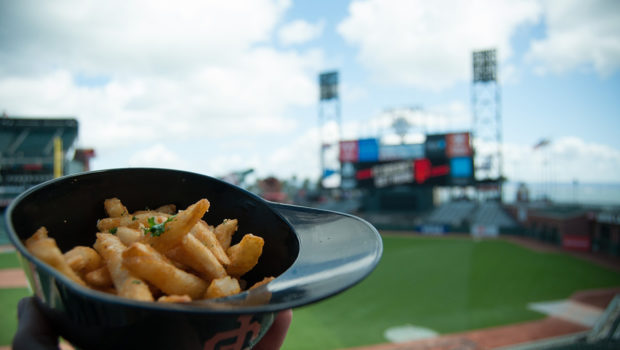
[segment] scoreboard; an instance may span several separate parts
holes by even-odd
[[[383,188],[391,186],[409,184],[419,186],[466,186],[474,184],[474,172],[472,138],[470,133],[466,132],[459,133],[435,134],[427,135],[425,143],[389,145],[382,144],[375,138],[341,141],[339,159],[341,163],[342,188]]]

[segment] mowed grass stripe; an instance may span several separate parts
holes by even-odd
[[[545,316],[529,310],[526,305],[531,302],[564,299],[576,291],[586,289],[620,286],[620,274],[565,254],[536,252],[502,240],[475,241],[467,239],[454,239],[398,236],[383,236],[384,254],[377,268],[366,280],[339,295],[316,304],[295,310],[293,322],[285,343],[284,349],[333,349],[386,342],[382,334],[387,328],[409,324],[430,328],[441,333],[450,333],[539,319]],[[337,339],[326,339],[327,335]]]
[[[0,325],[0,346],[10,345],[17,328],[17,303],[22,298],[30,295],[32,293],[26,288],[10,288],[8,289],[0,289]]]
[[[17,328],[17,304],[20,299],[31,294],[27,288],[0,288],[0,326],[0,346],[6,346],[10,345],[14,334]],[[0,269],[20,268],[20,264],[15,251],[9,251],[0,253]]]
[[[9,251],[7,252],[0,252],[0,269],[13,268],[20,268],[21,266],[17,257],[17,255],[16,251]]]

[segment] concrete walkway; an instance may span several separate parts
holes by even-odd
[[[598,308],[593,306],[570,300],[559,300],[559,301],[532,303],[528,304],[528,308],[535,311],[570,322],[582,325],[589,328],[593,327],[602,314],[604,310]]]

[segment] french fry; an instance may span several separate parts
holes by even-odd
[[[230,246],[232,238],[238,227],[238,223],[237,219],[225,219],[222,223],[215,227],[214,233],[223,249],[227,250]]]
[[[173,265],[182,270],[186,271],[191,270],[196,271],[196,269],[191,266],[195,262],[187,254],[181,245],[173,248],[167,251],[165,255]]]
[[[226,265],[230,264],[230,260],[227,255],[225,249],[221,245],[214,233],[210,228],[204,221],[200,220],[192,229],[191,233],[203,244],[208,248],[222,265]]]
[[[231,264],[227,266],[226,270],[228,274],[234,277],[240,277],[252,269],[258,262],[259,257],[261,256],[264,243],[263,238],[250,234],[246,234],[239,243],[229,248],[227,252],[231,261]]]
[[[122,253],[123,259],[123,265],[133,273],[151,283],[169,295],[182,295],[187,294],[193,299],[198,299],[203,295],[207,287],[207,283],[198,277],[177,268],[166,260],[161,254],[151,247],[145,244],[137,242],[133,244]]]
[[[118,198],[109,198],[104,201],[104,207],[109,217],[120,217],[126,215],[130,214],[129,213],[127,209]]]
[[[121,241],[124,245],[128,246],[135,242],[137,242],[141,240],[144,234],[140,230],[124,226],[119,226],[116,231],[116,235]]]
[[[226,270],[219,262],[212,252],[194,236],[190,234],[185,236],[181,242],[181,246],[186,258],[185,262],[191,267],[198,272],[208,281],[226,276]]]
[[[191,302],[192,300],[190,296],[188,295],[170,295],[168,296],[164,295],[157,299],[158,302],[171,303],[180,303]]]
[[[146,283],[142,280],[131,273],[123,264],[122,253],[126,248],[118,238],[112,234],[102,233],[97,233],[97,239],[94,245],[95,250],[97,250],[104,260],[119,296],[137,300],[150,301],[154,300],[152,295]]]
[[[261,290],[263,291],[252,293],[253,292],[248,293],[245,299],[246,305],[263,305],[267,304],[271,300],[272,294],[269,290]],[[248,291],[254,290],[272,281],[275,277],[265,277],[264,279],[256,283],[249,288]]]
[[[257,282],[250,287],[249,290],[255,289],[259,287],[267,284],[275,279],[275,277],[271,276],[270,277],[266,277],[262,280],[258,282]]]
[[[157,250],[163,253],[172,248],[180,244],[183,238],[196,224],[209,209],[210,204],[207,199],[202,199],[191,205],[186,210],[180,211],[175,217],[170,217],[164,223],[158,224],[162,226],[150,225],[148,228],[147,234],[145,237],[145,242],[151,245]]]
[[[34,256],[48,264],[66,276],[70,279],[83,286],[87,285],[68,264],[53,238],[48,237],[47,229],[44,227],[40,227],[31,237],[26,240],[26,247]]]
[[[177,209],[176,210],[176,205],[172,204],[166,204],[168,205],[164,205],[157,208],[154,210],[157,212],[163,213],[171,215],[175,213],[176,213]]]
[[[48,232],[46,227],[42,226],[28,239],[25,241],[26,245],[33,242],[47,238],[49,238],[48,236]]]
[[[114,286],[112,278],[106,265],[104,265],[97,269],[93,270],[89,272],[84,275],[84,279],[88,285],[90,285],[98,289],[112,288]]]
[[[81,275],[99,268],[103,265],[103,261],[97,252],[93,248],[84,246],[77,246],[64,253],[64,258],[70,267],[77,273]]]
[[[165,221],[170,215],[163,213],[152,211],[143,211],[139,212],[136,212],[130,215],[126,215],[118,217],[101,218],[97,223],[97,227],[100,232],[109,232],[120,227],[127,227],[137,229],[142,226],[148,226],[148,220],[153,217]]]
[[[137,228],[139,224],[138,220],[132,219],[136,216],[123,216],[119,217],[113,217],[103,218],[97,221],[97,229],[101,232],[108,232],[122,226],[129,227]]]
[[[211,282],[205,293],[204,298],[208,299],[213,298],[217,298],[224,297],[240,293],[241,289],[237,280],[228,276],[226,276],[221,278],[215,279]]]

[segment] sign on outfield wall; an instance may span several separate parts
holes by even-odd
[[[576,251],[590,251],[591,247],[591,243],[589,235],[572,235],[564,234],[562,237],[562,246],[564,249]]]
[[[470,229],[471,231],[471,235],[475,237],[497,237],[499,234],[499,228],[497,225],[493,225],[487,224],[489,225],[481,224],[472,224]]]

